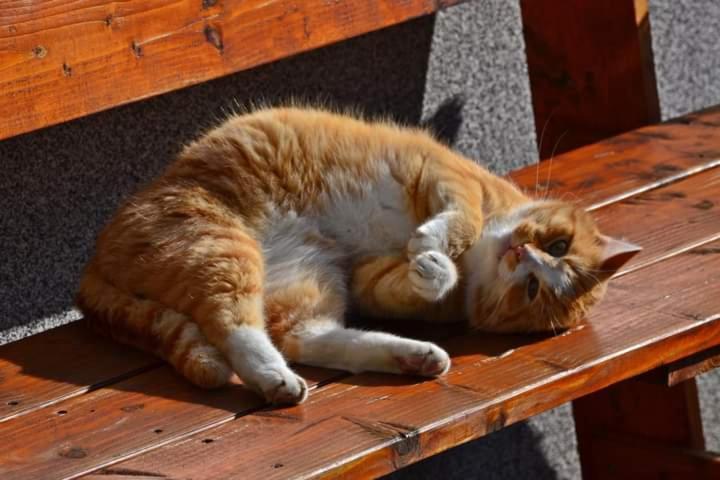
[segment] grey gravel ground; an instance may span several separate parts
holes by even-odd
[[[385,113],[413,124],[434,117],[441,119],[443,134],[454,139],[457,149],[501,172],[536,161],[537,156],[517,0],[477,0],[430,17],[188,89],[0,142],[0,259],[0,344],[75,319],[71,302],[81,266],[88,256],[96,234],[122,198],[158,173],[184,143],[238,102],[261,98],[280,100],[293,96],[311,99],[324,99],[339,105],[359,105],[369,113]],[[398,472],[396,478],[539,478],[580,478],[570,408],[564,406]],[[650,0],[657,75],[663,114],[668,117],[720,102],[720,4],[715,0]],[[700,377],[703,415],[709,447],[720,451],[719,373]]]

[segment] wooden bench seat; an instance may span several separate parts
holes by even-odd
[[[688,478],[719,478],[719,458],[704,451],[693,375],[716,366],[720,335],[720,107],[669,122],[623,134],[511,174],[515,181],[532,192],[539,180],[541,193],[575,199],[593,211],[603,231],[643,245],[644,250],[612,281],[606,298],[583,325],[555,336],[467,335],[397,323],[396,328],[437,339],[453,356],[453,366],[447,376],[433,380],[378,374],[355,375],[325,369],[297,367],[313,387],[309,400],[299,407],[270,409],[240,385],[209,393],[195,388],[152,357],[101,339],[74,323],[0,348],[0,479],[73,478],[260,478],[375,477],[573,400],[581,458],[585,478],[623,478],[624,473],[684,475]]]

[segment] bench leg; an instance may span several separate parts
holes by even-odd
[[[706,451],[700,415],[697,386],[694,378],[671,387],[635,379],[630,379],[574,401],[573,408],[582,472],[584,480],[607,479],[661,479],[670,478],[715,479],[720,478],[720,456]]]
[[[531,91],[540,158],[545,159],[556,153],[561,153],[627,131],[658,121],[660,117],[659,104],[653,64],[648,6],[648,0],[618,0],[606,1],[584,0],[520,0]]]

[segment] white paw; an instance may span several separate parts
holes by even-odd
[[[411,259],[421,253],[427,251],[445,251],[447,246],[447,220],[442,216],[438,216],[417,228],[408,242],[407,246],[409,258]]]
[[[393,357],[402,373],[404,373],[431,377],[443,375],[449,370],[451,363],[449,355],[442,349],[433,343],[427,342],[412,341],[412,342],[403,343],[401,347],[395,350]]]
[[[263,368],[256,376],[256,387],[269,402],[276,405],[285,404],[299,404],[306,400],[308,393],[308,388],[305,380],[298,376],[286,366],[281,365]]]
[[[428,251],[420,254],[413,258],[410,263],[409,278],[415,292],[424,299],[430,302],[435,302],[440,300],[446,296],[456,285],[458,280],[458,274],[456,266],[448,256],[438,251]]]
[[[413,235],[408,242],[407,248],[408,252],[408,258],[412,259],[423,252],[435,250],[442,250],[442,243],[440,240],[433,236],[431,232],[425,232],[421,226]]]

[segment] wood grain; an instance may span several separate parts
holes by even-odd
[[[261,408],[265,403],[262,399],[239,385],[218,390],[209,391],[195,388],[167,367],[162,367],[99,390],[46,407],[0,424],[0,436],[3,440],[3,447],[0,451],[0,478],[11,479],[70,478],[146,450],[232,420],[238,415]],[[304,367],[296,369],[312,386],[346,375],[335,371]]]
[[[79,324],[72,324],[35,335],[20,342],[11,343],[0,348],[0,423],[38,408],[46,406],[147,370],[160,365],[159,360],[135,350],[130,350],[111,341],[95,336]]]
[[[128,0],[124,1],[96,0],[26,2],[14,0],[0,3],[0,139],[54,124],[245,69],[405,21],[437,10],[455,1],[409,0],[332,1],[312,0],[301,2],[286,0]]]
[[[549,158],[554,151],[563,152],[627,131],[659,121],[659,105],[653,65],[647,0],[616,0],[609,2],[596,2],[581,0],[557,0],[550,2],[521,0],[521,9],[536,130],[541,158]]]
[[[720,283],[720,252],[704,254],[701,266],[696,253],[686,253],[615,280],[601,309],[597,308],[586,325],[567,334],[536,341],[490,358],[484,351],[468,351],[472,338],[453,339],[445,345],[453,355],[454,366],[446,378],[420,383],[404,377],[370,374],[349,377],[315,392],[304,406],[280,410],[271,418],[250,414],[202,434],[214,442],[200,446],[201,438],[196,435],[119,464],[104,472],[112,477],[113,472],[134,471],[172,478],[321,478],[340,475],[364,478],[381,475],[463,442],[486,434],[505,426],[668,362],[720,343],[720,298],[712,294]],[[238,453],[227,457],[228,450]]]
[[[676,181],[704,170],[720,165],[720,106],[669,121],[665,123],[636,130],[555,157],[536,166],[527,167],[511,173],[509,177],[531,194],[575,200],[591,209],[596,209],[603,206]]]
[[[608,235],[628,240],[642,246],[643,250],[631,260],[624,270],[638,269],[681,251],[696,242],[703,243],[720,238],[720,168],[714,168],[681,181],[622,200],[595,211],[594,216],[602,232]]]

